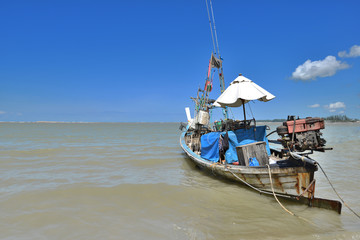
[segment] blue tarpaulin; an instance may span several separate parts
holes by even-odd
[[[225,154],[225,158],[226,162],[230,164],[230,163],[237,162],[238,160],[236,149],[236,145],[237,147],[238,145],[237,137],[233,131],[228,131],[229,141],[229,149],[227,150]],[[225,134],[225,133],[226,132],[222,133]]]
[[[233,131],[228,131],[229,141],[229,149],[226,151],[225,156],[226,162],[230,164],[238,161],[237,153],[236,151],[236,147],[239,146],[259,141],[263,141],[266,142],[266,147],[268,155],[270,155],[270,150],[267,138],[266,137],[266,126],[258,126],[254,132],[254,127],[247,129],[240,129]],[[201,157],[210,161],[216,162],[219,161],[219,140],[220,134],[224,136],[226,132],[210,132],[212,133],[204,134],[201,138]]]
[[[245,140],[249,140],[262,141],[266,142],[266,147],[268,155],[271,155],[270,150],[268,142],[268,140],[266,137],[266,126],[259,126],[255,128],[255,132],[254,130],[254,126],[249,129],[241,129],[235,130],[235,133],[237,137],[238,143],[242,143]],[[242,144],[238,144],[241,145],[248,144],[249,142]]]
[[[212,133],[205,134],[202,136],[201,137],[201,157],[210,161],[216,162],[219,161],[219,142],[220,132],[210,132]]]

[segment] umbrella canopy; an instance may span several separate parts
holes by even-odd
[[[220,95],[213,105],[219,107],[238,107],[245,103],[246,103],[252,100],[258,100],[266,102],[271,100],[276,97],[261,87],[259,86],[249,79],[245,77],[240,75],[235,80],[231,82],[230,86]]]

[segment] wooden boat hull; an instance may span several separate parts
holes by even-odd
[[[273,189],[276,196],[287,198],[312,207],[317,207],[335,211],[341,213],[342,206],[341,202],[334,200],[318,198],[315,197],[315,184],[314,173],[318,168],[307,168],[303,166],[287,167],[281,167],[275,164],[269,165],[270,169],[270,174],[268,166],[251,167],[227,164],[222,164],[214,163],[202,158],[191,150],[187,145],[185,141],[186,130],[181,135],[180,140],[180,144],[183,150],[190,159],[198,166],[212,172],[213,174],[247,185],[252,188],[263,193],[273,194]],[[271,187],[270,176],[272,180],[272,185]]]
[[[235,165],[214,163],[202,158],[191,150],[185,143],[185,132],[182,132],[180,139],[180,145],[189,158],[199,167],[209,170],[216,175],[235,181],[243,183],[245,182],[254,187],[263,191],[272,192],[270,180],[269,170],[267,166],[252,167]],[[307,198],[311,198],[314,196],[315,182],[313,182],[314,176],[314,170],[309,169],[302,166],[298,167],[280,167],[276,165],[270,165],[270,169],[274,192],[277,194],[296,197],[301,195]],[[307,189],[307,192],[303,191]]]

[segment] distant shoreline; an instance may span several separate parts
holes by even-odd
[[[327,122],[332,122],[336,123],[341,122],[345,122],[343,123],[350,122],[355,123],[360,122],[360,120],[350,120],[346,121],[336,120],[330,120],[324,119],[326,123]],[[285,119],[281,120],[255,120],[258,122],[281,122],[279,123],[284,122],[288,120]]]
[[[350,118],[345,115],[334,115],[326,117],[321,117],[327,122],[360,122],[360,120],[355,118],[353,119]],[[256,120],[259,122],[281,122],[288,121],[285,119],[275,119],[271,120]]]
[[[0,125],[2,123],[31,123],[35,124],[39,123],[52,124],[90,124],[105,123],[109,124],[120,123],[134,123],[132,124],[141,123],[152,123],[156,124],[171,123],[180,123],[178,122],[120,122],[122,121],[116,122],[94,122],[76,121],[0,121]]]
[[[108,124],[127,123],[137,124],[141,123],[148,124],[150,123],[155,124],[163,124],[174,123],[178,123],[181,121],[177,122],[120,122],[122,121],[116,122],[85,122],[81,121],[77,122],[78,121],[0,121],[0,124],[5,123],[17,123],[46,124],[99,124],[97,123]],[[256,120],[256,122],[271,123],[281,123],[287,121],[286,119],[280,120],[282,119],[276,119],[274,120]],[[330,123],[360,123],[360,121],[358,120],[346,121],[342,121],[326,120],[325,118],[325,122]]]

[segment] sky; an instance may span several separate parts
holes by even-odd
[[[0,121],[53,121],[98,122],[175,122],[186,121],[185,107],[195,108],[190,96],[195,97],[198,87],[204,87],[209,58],[213,49],[205,1],[156,1],[89,1],[68,0],[56,1],[15,1],[2,1],[0,11]],[[277,97],[269,102],[251,102],[247,114],[258,119],[285,118],[289,115],[321,117],[344,114],[351,118],[360,118],[360,1],[264,1],[226,1],[212,0],[226,86],[241,73]],[[216,99],[219,95],[218,79],[214,79],[214,86],[210,97]],[[242,119],[242,109],[232,109],[235,118]]]

